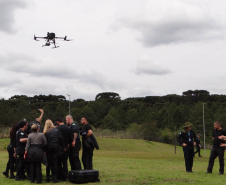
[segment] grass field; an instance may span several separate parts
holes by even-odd
[[[110,184],[118,184],[122,185],[131,184],[137,185],[162,184],[192,184],[203,185],[224,184],[226,179],[226,175],[221,176],[217,176],[219,167],[218,159],[216,159],[215,165],[212,174],[205,174],[208,163],[208,160],[210,151],[207,151],[206,156],[205,155],[201,158],[197,157],[194,158],[194,165],[193,169],[194,173],[186,173],[185,168],[182,149],[181,147],[177,147],[177,154],[174,153],[174,146],[166,144],[139,140],[104,138],[97,138],[98,142],[100,146],[100,150],[94,150],[94,169],[99,170],[100,176],[100,183],[89,183],[93,185]],[[3,172],[5,168],[8,159],[6,147],[9,142],[9,139],[0,139],[0,161],[1,159],[0,171]],[[17,184],[25,185],[31,182],[27,180],[18,182],[4,177],[1,172],[0,177],[0,184],[4,185]],[[43,185],[45,182],[45,166],[43,166]],[[60,184],[71,184],[70,181],[57,183]]]

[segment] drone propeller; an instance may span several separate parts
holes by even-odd
[[[34,39],[35,41],[39,41],[41,40],[37,40],[37,36],[36,38],[34,34]]]
[[[64,39],[64,41],[72,41],[74,39],[67,39],[67,36],[65,36]]]

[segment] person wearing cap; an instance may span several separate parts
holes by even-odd
[[[225,143],[223,139],[222,136],[226,136],[226,131],[222,129],[221,124],[221,122],[217,121],[215,121],[214,124],[214,128],[212,137],[213,141],[213,146],[211,150],[210,158],[209,159],[209,163],[207,168],[207,172],[205,173],[212,173],[212,170],[214,165],[214,161],[217,156],[219,158],[219,162],[220,166],[219,173],[218,175],[223,175],[224,173],[224,154],[225,148],[224,143]],[[220,135],[221,137],[219,137]]]
[[[203,157],[200,155],[200,147],[201,149],[200,140],[201,135],[200,132],[197,136],[196,141],[196,152],[195,150],[194,157],[197,152],[199,156],[199,157]]]
[[[191,128],[192,124],[190,122],[186,122],[184,125],[184,127],[183,131],[179,134],[177,139],[180,144],[182,145],[184,154],[185,164],[186,168],[186,172],[191,173],[189,172],[194,172],[192,171],[193,163],[194,151],[194,147],[196,144],[196,136],[193,130],[191,130]]]

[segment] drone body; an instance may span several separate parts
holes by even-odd
[[[70,41],[72,40],[67,40],[67,36],[63,37],[57,37],[56,38],[55,33],[51,33],[47,32],[47,36],[45,37],[36,37],[34,34],[34,40],[38,41],[40,41],[36,39],[38,38],[39,39],[46,39],[46,41],[45,45],[44,45],[41,47],[47,46],[51,46],[49,45],[54,44],[54,47],[52,48],[57,48],[60,46],[56,46],[56,42],[55,39],[63,39],[65,41]]]

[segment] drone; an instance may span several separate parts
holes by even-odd
[[[56,38],[55,33],[51,33],[47,32],[47,36],[45,37],[36,37],[34,34],[34,40],[38,41],[40,41],[36,39],[38,38],[39,39],[46,39],[46,41],[45,45],[44,45],[41,47],[47,46],[51,46],[49,45],[54,44],[54,47],[52,47],[52,49],[55,48],[57,48],[60,46],[56,46],[56,42],[55,39],[63,39],[65,41],[70,41],[72,40],[68,40],[67,37],[68,36],[62,37],[57,37]]]

